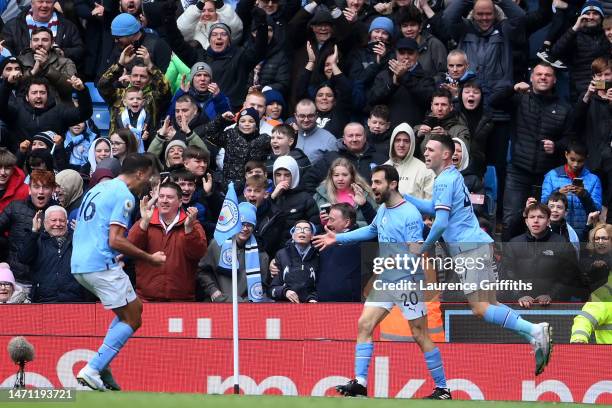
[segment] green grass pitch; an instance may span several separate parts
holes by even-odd
[[[275,396],[247,396],[157,393],[115,392],[78,392],[74,402],[33,402],[5,403],[0,404],[1,408],[13,407],[17,408],[36,407],[40,408],[45,406],[63,408],[141,408],[171,407],[190,408],[222,407],[227,408],[275,408],[286,406],[293,408],[313,407],[320,408],[432,408],[436,407],[461,408],[507,408],[516,407],[523,408],[580,407],[599,408],[605,405],[560,403],[526,402],[467,401],[463,400],[445,401],[431,401],[400,399],[333,398],[329,397],[297,397]]]

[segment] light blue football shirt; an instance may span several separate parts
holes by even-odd
[[[473,210],[468,190],[465,185],[463,177],[455,166],[450,166],[444,170],[435,178],[432,197],[433,202],[436,210],[442,209],[450,212],[449,217],[448,225],[442,235],[444,241],[450,245],[465,243],[463,244],[489,243],[493,242],[490,236],[481,229],[477,218]]]
[[[73,239],[73,248],[71,262],[72,274],[106,271],[116,265],[116,256],[120,254],[109,246],[109,235],[110,225],[115,224],[128,228],[130,216],[135,206],[135,199],[124,181],[117,178],[97,185],[87,192],[83,199],[77,215],[77,224]]]

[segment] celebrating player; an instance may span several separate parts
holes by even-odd
[[[441,236],[458,265],[475,265],[471,268],[466,267],[462,273],[455,271],[464,285],[476,287],[484,280],[495,282],[497,278],[493,262],[492,240],[480,227],[473,210],[468,191],[461,174],[452,162],[455,146],[451,137],[447,135],[433,135],[427,143],[424,154],[426,166],[436,173],[432,200],[423,200],[407,195],[403,196],[418,208],[423,215],[435,215],[435,220],[422,248],[422,252],[433,246]],[[535,351],[536,363],[535,375],[541,374],[548,363],[552,349],[551,333],[552,329],[548,323],[534,324],[523,319],[512,308],[497,302],[495,291],[487,291],[466,289],[464,291],[474,315],[482,318],[486,321],[513,331],[529,341]],[[485,268],[464,261],[479,259],[484,262]]]
[[[154,265],[163,265],[167,256],[162,252],[150,254],[141,250],[128,241],[125,235],[135,200],[133,194],[140,194],[143,188],[149,181],[154,170],[154,164],[147,155],[131,154],[124,159],[120,175],[116,178],[105,183],[98,184],[85,195],[79,210],[76,230],[74,234],[71,267],[76,280],[100,299],[105,309],[111,309],[116,315],[98,352],[77,375],[78,382],[95,390],[104,391],[108,388],[115,389],[108,365],[141,324],[142,303],[137,297],[128,277],[117,260],[119,254],[147,261]]]
[[[422,294],[415,285],[414,290],[378,290],[375,284],[370,292],[358,323],[358,334],[355,352],[355,378],[344,385],[336,386],[337,391],[346,396],[367,396],[367,373],[373,350],[372,334],[377,325],[385,318],[394,305],[398,306],[409,323],[415,340],[424,354],[426,363],[436,387],[428,399],[452,399],[450,391],[447,387],[443,364],[440,351],[430,339],[427,326],[426,309]],[[379,256],[392,258],[396,255],[412,254],[418,252],[418,248],[409,249],[415,244],[422,241],[423,222],[421,216],[415,207],[404,199],[398,191],[399,175],[394,166],[382,165],[374,168],[372,172],[372,188],[376,201],[380,206],[373,222],[369,225],[350,232],[336,234],[328,229],[326,234],[315,237],[312,242],[320,251],[336,243],[343,244],[369,240],[377,237],[380,244]],[[379,283],[416,282],[423,279],[423,270],[403,270],[394,267],[378,276]]]

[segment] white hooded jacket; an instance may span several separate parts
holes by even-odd
[[[211,22],[204,22],[200,21],[201,11],[194,5],[188,6],[177,20],[177,25],[183,36],[186,41],[197,40],[205,50],[209,47],[209,33],[212,25],[219,22],[227,25],[231,31],[231,42],[234,43],[240,40],[242,36],[243,25],[241,20],[229,4],[224,4],[224,6],[216,10],[219,21]]]
[[[414,157],[415,143],[415,137],[413,129],[406,123],[402,123],[394,128],[390,140],[390,147],[389,152],[390,160],[384,163],[391,165],[397,169],[400,177],[399,188],[399,192],[403,194],[408,194],[417,198],[424,199],[431,199],[435,174],[432,170],[426,168],[425,164],[419,159]],[[396,136],[401,132],[408,134],[410,139],[410,148],[407,155],[403,159],[393,158],[394,151],[393,144]]]

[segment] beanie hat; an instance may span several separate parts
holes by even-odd
[[[211,79],[212,79],[213,75],[212,74],[212,70],[210,66],[204,62],[198,62],[191,67],[190,75],[190,79],[193,79],[195,75],[199,72],[204,72],[208,74]]]
[[[135,34],[141,30],[141,25],[139,21],[132,15],[128,13],[121,13],[112,20],[111,27],[111,32],[113,36],[120,37],[130,36]]]
[[[270,105],[274,102],[280,103],[278,104],[285,106],[285,101],[283,95],[278,91],[274,89],[270,88],[269,89],[264,91],[263,93],[265,97],[266,101],[266,105]]]
[[[213,30],[216,29],[223,29],[227,34],[231,42],[231,31],[230,27],[226,24],[224,23],[218,22],[216,23],[211,25],[210,29],[208,33],[208,39],[210,40],[211,35]]]
[[[56,133],[52,131],[43,131],[45,132],[40,132],[35,135],[34,134],[33,140],[38,140],[44,142],[47,147],[49,150],[53,147],[54,143],[54,137]]]
[[[10,282],[13,286],[14,288],[15,284],[15,279],[13,274],[8,263],[4,262],[0,263],[0,282]]]
[[[254,227],[257,223],[256,210],[256,206],[248,202],[241,202],[238,207],[240,218],[241,223],[251,223]]]
[[[323,24],[328,24],[333,25],[334,21],[333,17],[331,13],[327,8],[321,7],[317,7],[313,17],[312,17],[308,23],[309,26]]]
[[[173,141],[169,142],[165,150],[164,157],[167,162],[168,154],[169,152],[172,147],[178,146],[182,148],[184,151],[187,147],[186,144],[181,140],[171,140]]]
[[[391,36],[394,32],[394,24],[391,19],[387,17],[379,16],[374,19],[371,24],[369,28],[369,33],[377,29],[381,29],[387,32]]]
[[[237,123],[243,116],[251,116],[254,120],[257,127],[259,127],[259,122],[260,120],[259,113],[255,108],[249,107],[251,108],[246,108],[241,110],[238,115],[237,119]]]
[[[594,11],[598,12],[604,18],[605,14],[603,10],[603,7],[601,2],[597,0],[589,0],[584,3],[584,4],[581,10],[581,15],[582,15],[589,11]]]

